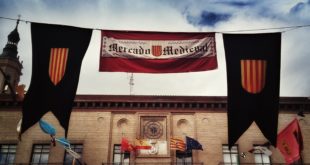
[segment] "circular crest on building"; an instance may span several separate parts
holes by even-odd
[[[156,121],[151,121],[147,122],[144,126],[144,131],[143,131],[145,136],[150,139],[156,139],[160,138],[163,134],[163,126],[160,122]]]

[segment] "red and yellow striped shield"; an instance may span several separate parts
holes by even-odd
[[[60,82],[64,75],[66,68],[69,48],[51,48],[49,66],[49,74],[50,78],[54,85],[56,85]]]
[[[241,81],[243,89],[250,93],[255,94],[256,94],[261,92],[265,85],[267,61],[263,60],[241,60]]]
[[[158,45],[153,45],[152,48],[152,52],[153,56],[161,56],[162,54],[162,46]]]

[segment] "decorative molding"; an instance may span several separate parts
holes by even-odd
[[[133,111],[140,110],[146,111],[149,110],[162,110],[160,109],[169,110],[180,110],[209,111],[207,110],[216,111],[221,110],[226,112],[227,102],[226,97],[191,97],[169,96],[157,96],[157,98],[165,98],[163,99],[156,99],[154,100],[142,99],[138,102],[136,96],[119,96],[119,100],[117,96],[113,96],[113,100],[109,100],[110,96],[106,96],[101,98],[93,97],[90,94],[89,97],[85,96],[88,99],[76,99],[74,103],[73,111],[81,109],[106,110],[116,111],[121,110]],[[303,97],[294,97],[288,98],[280,98],[279,111],[298,111],[302,110],[306,112],[310,112],[310,99]],[[13,102],[8,95],[0,94],[0,110],[11,108],[17,108],[21,111],[22,102]],[[146,98],[153,96],[145,96]]]

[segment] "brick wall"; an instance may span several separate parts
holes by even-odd
[[[89,165],[100,165],[104,163],[113,161],[113,148],[114,144],[120,144],[122,137],[126,137],[132,144],[136,138],[139,138],[141,129],[140,116],[166,116],[167,122],[165,130],[167,135],[168,147],[170,136],[179,137],[189,136],[198,140],[203,146],[204,151],[193,151],[193,159],[195,163],[200,163],[216,165],[223,160],[222,151],[222,145],[228,143],[227,134],[227,114],[225,110],[216,110],[212,109],[195,111],[193,110],[186,110],[171,109],[167,110],[159,108],[149,109],[119,109],[79,108],[72,111],[69,128],[68,138],[71,143],[83,143],[83,160]],[[33,144],[50,143],[50,137],[42,132],[38,124],[35,125],[25,132],[22,137],[22,141],[18,141],[16,129],[16,125],[21,117],[20,107],[15,108],[0,108],[0,144],[14,143],[18,144],[16,158],[16,163],[29,163]],[[239,149],[239,153],[247,151],[252,148],[253,144],[262,144],[267,141],[254,122],[249,129],[243,134],[237,142]],[[310,125],[309,114],[306,112],[306,117],[300,121],[304,142],[303,159],[305,163],[310,163]],[[131,154],[131,162],[143,164],[146,163],[169,163],[175,161],[175,152],[169,150],[167,155],[159,157],[153,156],[136,157],[135,154]],[[49,158],[49,163],[58,163],[63,161],[65,151],[59,144],[55,147],[51,147]],[[278,131],[282,130],[297,114],[289,111],[280,111],[279,118]],[[57,133],[56,137],[64,137],[64,131],[60,126],[56,118],[50,112],[43,116],[43,119],[54,125],[57,129]],[[271,147],[273,154],[271,158],[273,163],[283,163],[284,159],[280,153],[276,148]],[[249,154],[244,158],[239,157],[241,163],[253,163],[254,159],[253,154]]]

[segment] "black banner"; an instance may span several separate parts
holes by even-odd
[[[70,116],[76,93],[82,61],[88,47],[91,38],[92,30],[67,26],[33,23],[31,24],[32,46],[33,55],[32,64],[32,76],[30,86],[28,91],[26,94],[23,105],[23,120],[21,129],[21,133],[25,132],[26,130],[39,121],[42,116],[49,111],[52,111],[53,113],[59,121],[61,125],[65,130],[66,136],[67,134]]]
[[[254,120],[265,137],[276,147],[278,118],[279,96],[280,70],[281,40],[281,33],[266,33],[264,34],[223,34],[226,59],[228,92],[228,130],[229,146],[231,147],[248,128]]]

